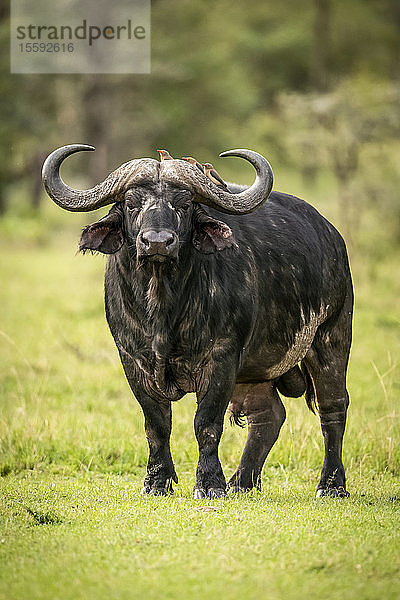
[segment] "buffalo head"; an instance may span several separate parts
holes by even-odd
[[[72,189],[63,182],[59,173],[60,165],[69,155],[82,150],[95,150],[92,146],[76,144],[62,147],[50,154],[43,166],[42,178],[47,192],[54,202],[66,210],[82,212],[90,211],[113,203],[112,209],[103,219],[84,228],[79,249],[97,251],[109,254],[117,252],[125,242],[131,252],[135,253],[139,266],[146,262],[164,262],[178,259],[180,249],[190,242],[201,252],[209,253],[222,250],[235,244],[231,229],[225,223],[210,216],[201,205],[209,206],[222,213],[235,214],[245,214],[253,211],[267,199],[272,187],[272,170],[267,160],[256,152],[242,149],[224,152],[219,156],[237,156],[248,160],[256,169],[256,179],[252,186],[237,193],[232,193],[216,186],[194,166],[184,160],[172,160],[160,162],[149,158],[133,160],[124,164],[110,174],[103,182],[91,189],[82,191]]]

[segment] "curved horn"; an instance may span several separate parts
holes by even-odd
[[[68,156],[80,151],[92,151],[96,149],[92,146],[79,144],[74,144],[61,147],[51,153],[44,162],[42,170],[42,179],[45,189],[52,200],[65,210],[76,212],[84,212],[91,211],[115,202],[117,196],[141,181],[153,178],[159,167],[159,162],[153,159],[141,159],[133,160],[124,164],[111,173],[103,182],[88,190],[75,190],[64,183],[59,172],[61,164]]]
[[[253,185],[239,193],[230,193],[212,183],[209,179],[196,168],[185,161],[176,160],[172,161],[164,161],[161,166],[162,178],[178,185],[183,183],[189,186],[198,196],[194,200],[212,207],[221,212],[232,214],[246,214],[252,212],[267,199],[271,191],[273,183],[273,173],[269,162],[261,155],[255,151],[244,149],[236,149],[222,152],[220,157],[233,156],[243,158],[251,163],[256,171],[256,178]]]

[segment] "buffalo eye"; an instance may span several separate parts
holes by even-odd
[[[183,213],[187,211],[192,205],[192,193],[188,190],[182,189],[176,193],[174,198],[174,202],[176,209]]]
[[[177,209],[183,213],[189,210],[192,204],[191,201],[190,201],[178,206]]]
[[[135,211],[141,208],[142,203],[141,199],[141,195],[138,191],[134,189],[130,189],[125,192],[124,196],[125,204],[126,208],[130,211]]]

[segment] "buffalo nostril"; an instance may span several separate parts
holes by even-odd
[[[144,252],[148,255],[162,255],[167,256],[173,253],[177,247],[178,243],[177,235],[174,232],[162,230],[147,230],[140,234],[140,244]]]

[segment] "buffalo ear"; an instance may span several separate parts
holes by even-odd
[[[200,207],[196,207],[194,218],[194,229],[192,241],[196,249],[203,253],[208,254],[228,248],[233,247],[238,247],[233,235],[232,231],[227,224],[211,217]]]
[[[122,230],[122,221],[123,217],[121,209],[115,205],[106,216],[99,221],[84,228],[82,232],[79,244],[79,251],[85,253],[86,251],[99,252],[106,254],[112,254],[118,251],[122,246],[124,242],[124,238]]]

